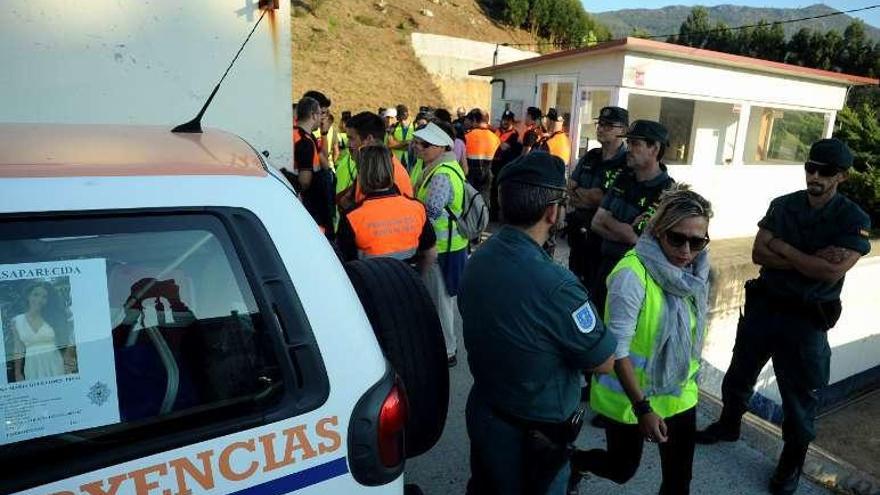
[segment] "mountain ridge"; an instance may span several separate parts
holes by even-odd
[[[664,35],[661,40],[665,39],[665,35],[677,34],[680,26],[691,12],[692,6],[674,5],[655,9],[626,9],[590,14],[610,29],[615,38],[631,35],[634,29],[644,29],[654,36]],[[721,21],[732,27],[755,24],[762,19],[772,23],[787,20],[828,14],[840,11],[820,3],[801,8],[750,7],[728,4],[711,7],[707,7],[711,24]],[[834,29],[842,34],[844,30],[855,18],[846,14],[783,24],[786,36],[790,37],[800,29],[804,27],[823,32]],[[865,33],[868,38],[876,42],[880,41],[880,28],[865,23]]]

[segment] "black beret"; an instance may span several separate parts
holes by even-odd
[[[649,140],[668,145],[668,129],[658,122],[646,120],[637,120],[632,123],[627,132],[623,137]]]
[[[607,122],[615,124],[619,124],[625,126],[629,126],[629,115],[627,110],[623,108],[614,106],[606,106],[601,109],[595,120],[602,122]]]
[[[536,186],[560,190],[564,190],[566,185],[565,174],[565,164],[560,158],[543,151],[535,151],[516,159],[503,167],[498,176],[498,185],[508,181],[513,181]]]
[[[853,155],[847,145],[838,139],[834,138],[829,138],[817,141],[811,147],[809,154],[809,161],[822,165],[831,165],[845,170],[850,168],[853,163]]]

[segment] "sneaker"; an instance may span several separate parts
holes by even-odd
[[[740,436],[740,425],[732,426],[726,425],[719,421],[716,421],[703,430],[696,432],[696,443],[703,444],[714,444],[721,441],[728,442],[733,442],[738,440]]]

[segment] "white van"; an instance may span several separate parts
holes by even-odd
[[[446,416],[449,383],[443,339],[433,306],[413,269],[389,258],[342,264],[285,181],[250,145],[234,135],[215,130],[179,135],[161,127],[33,124],[0,124],[0,356],[6,365],[0,381],[0,493],[37,495],[338,494],[402,494],[404,459],[427,451],[439,439]]]

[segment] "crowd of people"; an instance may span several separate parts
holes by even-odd
[[[663,161],[670,133],[659,121],[630,120],[626,108],[604,107],[595,118],[598,147],[583,154],[569,171],[571,146],[561,114],[529,107],[521,119],[507,110],[493,129],[486,111],[458,109],[456,120],[447,110],[422,107],[413,120],[406,105],[353,115],[344,111],[335,130],[328,97],[312,90],[295,104],[294,171],[283,171],[300,194],[303,203],[344,260],[384,255],[406,260],[421,274],[438,310],[450,366],[456,365],[456,325],[461,324],[473,380],[466,411],[471,467],[468,494],[576,494],[580,478],[588,472],[624,484],[637,472],[645,441],[659,444],[661,468],[660,494],[689,494],[695,445],[736,440],[760,369],[772,358],[782,399],[784,448],[768,487],[772,494],[795,493],[814,430],[819,391],[829,382],[830,351],[826,334],[841,314],[840,294],[845,274],[870,248],[868,215],[837,191],[854,160],[848,146],[835,138],[814,142],[805,165],[806,189],[774,199],[759,226],[752,253],[761,275],[746,284],[746,298],[730,366],[723,382],[723,410],[720,419],[701,432],[696,429],[697,374],[709,316],[709,225],[714,212],[709,201],[687,185],[675,183]],[[481,193],[500,228],[486,241],[469,238],[459,226],[467,184]],[[587,402],[608,440],[604,449],[578,450],[572,446],[582,423]],[[554,261],[551,250],[557,232],[564,232],[570,246],[568,269]]]

